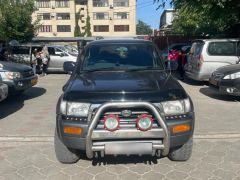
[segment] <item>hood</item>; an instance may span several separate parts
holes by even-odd
[[[101,72],[94,72],[84,73],[80,75],[73,77],[65,92],[65,96],[66,100],[75,101],[79,101],[90,102],[94,103],[98,102],[100,103],[108,101],[147,101],[151,102],[156,101],[173,100],[186,98],[187,96],[185,92],[179,83],[170,76],[168,76],[165,72],[157,71],[149,71],[119,72],[103,71]]]
[[[32,68],[29,66],[21,64],[10,62],[0,61],[0,63],[3,67],[2,66],[1,70],[8,71],[19,72],[30,71]]]
[[[240,72],[240,64],[233,64],[235,65],[230,65],[221,67],[216,70],[219,74],[220,73],[227,75],[227,74],[231,74],[236,72]]]

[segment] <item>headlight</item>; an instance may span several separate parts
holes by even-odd
[[[191,111],[191,104],[189,99],[185,99],[185,100],[172,101],[168,101],[164,102],[161,103],[164,111],[165,115],[173,115],[184,114]]]
[[[114,131],[118,129],[119,128],[120,120],[117,116],[113,115],[109,115],[105,117],[104,120],[104,126],[107,130],[112,131]]]
[[[136,121],[137,125],[137,128],[141,130],[142,131],[146,131],[152,128],[153,120],[151,116],[146,114],[142,114],[144,115],[139,116]]]
[[[240,78],[240,72],[238,72],[236,73],[230,74],[225,76],[223,79],[235,79]]]
[[[86,117],[88,116],[89,108],[90,108],[90,104],[88,103],[84,103],[70,102],[62,101],[60,105],[60,112],[65,115],[76,116]]]
[[[4,72],[7,79],[12,80],[16,79],[21,78],[21,74],[18,72]]]

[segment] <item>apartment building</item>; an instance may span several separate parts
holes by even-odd
[[[38,31],[38,36],[51,37],[73,37],[76,24],[79,24],[81,32],[85,32],[85,27],[88,14],[90,18],[91,30],[92,36],[132,36],[136,35],[136,0],[73,0],[35,0],[35,5],[37,9],[32,16],[34,22],[37,18],[40,19],[41,26]]]

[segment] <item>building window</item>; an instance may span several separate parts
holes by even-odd
[[[59,20],[69,20],[70,18],[70,13],[57,13],[56,17],[58,21]]]
[[[109,26],[107,25],[94,25],[94,32],[109,32]]]
[[[114,25],[114,31],[117,32],[122,32],[129,31],[129,25]]]
[[[40,13],[42,14],[37,14],[37,18],[41,20],[50,20],[50,13]]]
[[[50,8],[50,0],[36,0],[36,7],[39,8]]]
[[[113,6],[116,7],[128,7],[129,5],[129,0],[113,0]]]
[[[68,7],[69,7],[69,0],[56,0],[55,5],[57,8]]]
[[[114,13],[114,19],[129,19],[129,13],[125,12],[118,12]]]
[[[38,30],[38,32],[52,32],[52,25],[42,25]]]
[[[57,25],[57,32],[71,32],[71,26],[69,25]]]
[[[93,7],[107,7],[108,5],[108,0],[93,0]]]
[[[78,5],[86,5],[87,4],[87,0],[75,0],[75,3]]]
[[[96,20],[100,20],[109,19],[109,13],[93,13],[93,19]]]

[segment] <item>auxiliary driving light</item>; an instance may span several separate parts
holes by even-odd
[[[146,131],[152,128],[153,120],[151,115],[144,114],[140,116],[139,116],[136,121],[137,127],[138,129],[142,131]]]
[[[118,129],[119,129],[120,119],[115,115],[109,115],[105,117],[104,120],[104,128],[110,131],[114,131]]]

